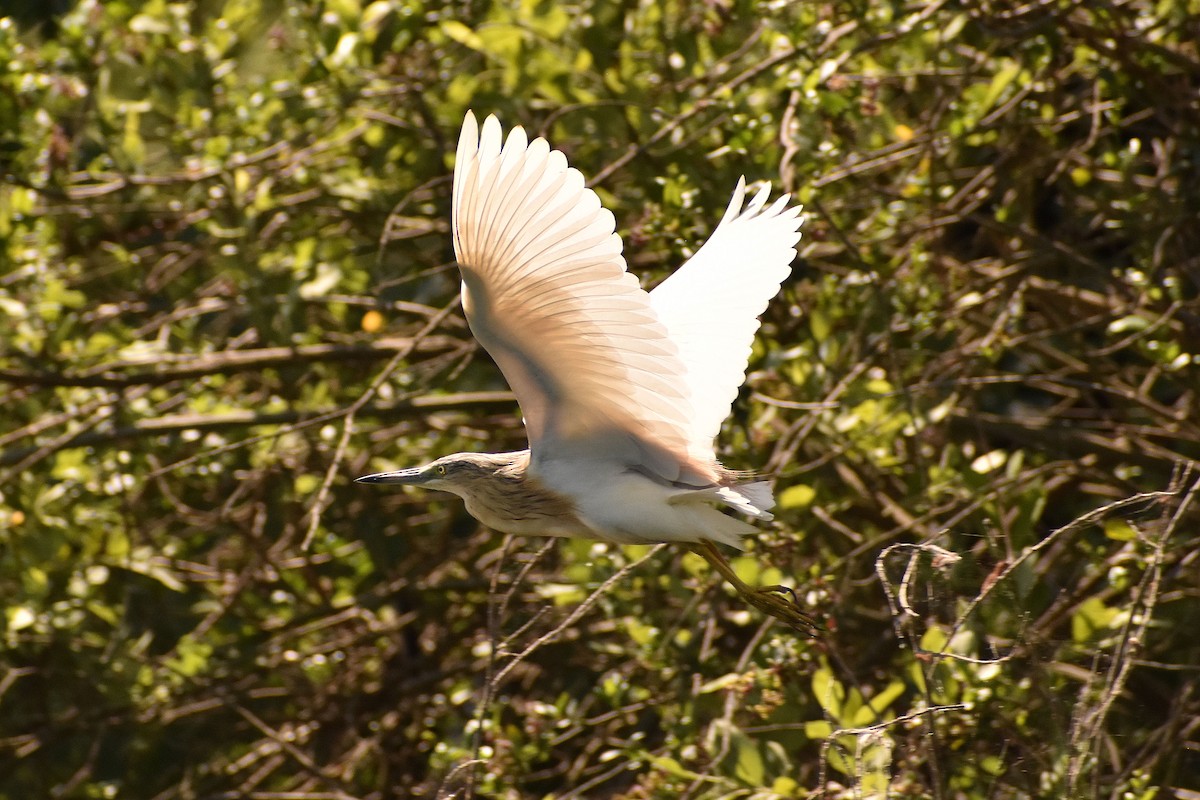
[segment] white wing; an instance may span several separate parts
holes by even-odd
[[[692,410],[688,431],[688,451],[693,458],[712,458],[713,442],[742,384],[761,315],[791,269],[800,235],[801,206],[788,207],[789,196],[785,195],[766,208],[770,185],[762,187],[744,210],[745,178],[739,182],[724,216],[709,240],[680,268],[650,293],[651,306],[677,347],[685,369],[687,394]]]
[[[612,459],[662,479],[697,485],[711,484],[718,476],[711,454],[697,461],[689,457],[692,413],[684,367],[665,327],[657,320],[648,296],[627,271],[613,217],[559,151],[552,151],[543,138],[528,142],[522,127],[513,128],[502,148],[500,124],[489,116],[480,131],[473,114],[467,113],[458,145],[453,198],[454,245],[463,278],[463,304],[471,329],[503,371],[523,410],[535,466],[571,459]]]

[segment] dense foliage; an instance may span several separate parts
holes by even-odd
[[[1194,460],[1200,456],[1200,4],[1193,0],[997,2],[440,2],[436,0],[82,0],[10,4],[0,24],[0,637],[0,798],[756,797],[1165,798],[1200,789],[1200,581]],[[453,497],[357,486],[351,477],[460,450],[523,447],[517,406],[462,322],[447,224],[453,143],[467,107],[545,135],[583,171],[616,215],[632,268],[651,286],[705,239],[740,175],[782,184],[810,210],[794,277],[766,315],[747,385],[720,442],[728,466],[761,469],[778,483],[779,516],[734,564],[749,581],[793,581],[830,633],[812,642],[743,608],[697,557],[675,549],[505,539],[477,525]]]

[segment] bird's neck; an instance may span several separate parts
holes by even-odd
[[[524,483],[526,479],[530,460],[530,450],[526,450],[495,454],[491,454],[491,458],[494,462],[495,476],[507,482],[518,483]]]
[[[468,512],[489,527],[505,533],[522,535],[589,536],[589,530],[578,517],[572,501],[542,485],[535,477],[529,475],[530,450],[488,455],[487,465],[493,470],[494,479],[477,485],[462,493]]]

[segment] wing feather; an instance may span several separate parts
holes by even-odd
[[[719,478],[712,452],[696,458],[691,449],[691,391],[685,382],[686,367],[645,291],[627,271],[614,218],[563,155],[540,138],[529,141],[521,127],[514,128],[503,142],[499,121],[489,116],[481,128],[468,112],[457,148],[453,206],[454,245],[463,278],[463,306],[473,332],[499,365],[522,406],[535,466],[563,458],[615,458],[668,481],[705,485]]]
[[[786,194],[767,207],[771,186],[766,185],[745,205],[746,189],[744,177],[738,184],[724,216],[709,240],[679,269],[650,293],[651,306],[667,329],[685,367],[685,385],[693,412],[688,429],[689,452],[697,458],[712,454],[713,442],[744,379],[755,333],[760,324],[758,319],[791,271],[802,224],[801,206],[789,207],[790,197]]]

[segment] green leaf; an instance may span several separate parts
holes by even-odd
[[[697,694],[706,694],[722,690],[737,685],[743,681],[744,677],[741,673],[731,672],[705,683],[697,690]]]
[[[629,635],[631,640],[636,644],[643,647],[648,646],[655,642],[660,632],[658,628],[652,625],[649,625],[634,617],[632,618],[627,618],[625,622],[625,628]]]
[[[484,52],[484,46],[483,39],[466,25],[454,20],[443,20],[439,26],[442,32],[455,41],[477,51]]]
[[[1081,603],[1072,616],[1072,637],[1075,642],[1081,644],[1091,642],[1105,634],[1118,625],[1119,621],[1125,616],[1122,610],[1108,607],[1098,597],[1091,597]]]
[[[907,690],[907,686],[901,680],[893,680],[881,691],[872,696],[857,712],[850,727],[865,727],[882,721],[891,705]]]
[[[754,787],[759,787],[764,784],[765,776],[765,767],[762,755],[758,747],[753,740],[739,731],[732,734],[733,751],[736,758],[734,772],[735,776],[748,785]]]
[[[846,696],[845,687],[835,678],[831,668],[823,667],[813,672],[812,683],[813,697],[829,716],[840,721],[843,704]]]
[[[1022,71],[1022,65],[1018,61],[1011,59],[1001,59],[1003,66],[995,75],[981,101],[978,112],[981,116],[992,108],[1000,97]]]
[[[7,630],[11,633],[18,632],[33,626],[37,619],[35,612],[27,606],[9,606],[6,610],[6,620]]]
[[[1143,330],[1150,325],[1150,321],[1141,315],[1133,314],[1124,316],[1111,322],[1107,327],[1107,333],[1117,335],[1135,332]]]
[[[1132,541],[1139,537],[1137,530],[1124,520],[1118,519],[1105,520],[1103,527],[1105,534],[1109,539],[1122,542]]]
[[[778,496],[778,503],[781,508],[787,510],[806,507],[812,504],[816,494],[815,490],[811,487],[803,484],[797,484],[784,489]]]
[[[680,762],[673,758],[665,756],[650,756],[648,761],[657,769],[669,775],[691,781],[711,781],[712,778],[685,768]]]
[[[818,741],[826,739],[833,733],[834,729],[833,725],[827,720],[812,720],[804,723],[804,731],[806,736],[810,739]]]

